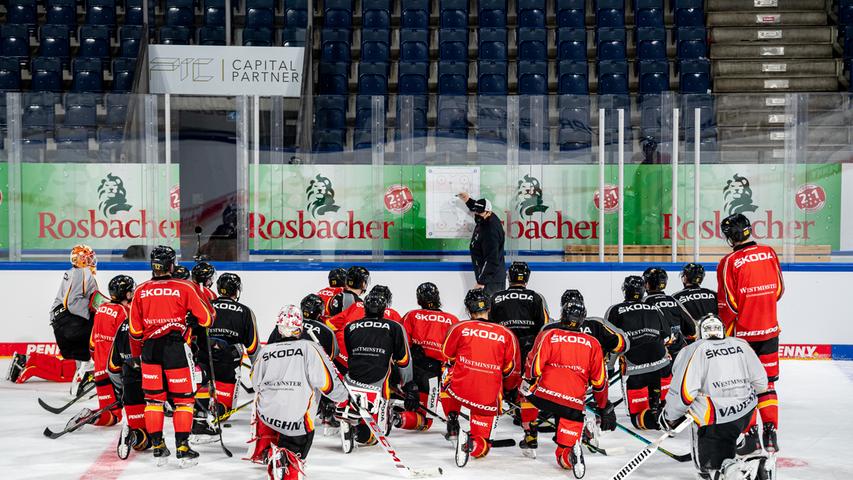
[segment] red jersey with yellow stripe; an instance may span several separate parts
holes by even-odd
[[[324,316],[329,316],[329,306],[333,298],[344,290],[342,287],[327,287],[317,292],[317,295],[323,300],[324,304]]]
[[[717,297],[720,316],[727,329],[727,334],[752,342],[763,341],[778,336],[780,332],[777,316],[777,302],[783,296],[784,288],[781,267],[776,253],[771,247],[749,242],[737,247],[720,261],[717,270],[718,290]]]
[[[327,319],[325,323],[334,332],[339,348],[338,357],[334,359],[346,367],[348,360],[348,354],[344,337],[344,331],[347,325],[365,317],[364,305],[362,301],[358,301],[342,312]],[[399,313],[392,308],[385,309],[383,318],[402,324],[402,319]]]
[[[426,356],[435,360],[443,361],[442,347],[448,331],[453,325],[459,323],[459,319],[455,315],[438,310],[417,309],[409,312],[403,317],[402,322],[412,344],[421,346]]]
[[[106,303],[99,306],[94,317],[94,322],[90,337],[89,348],[94,364],[94,374],[96,378],[106,375],[112,346],[117,331],[119,327],[129,315],[128,307],[118,303]]]

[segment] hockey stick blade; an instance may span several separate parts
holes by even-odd
[[[516,446],[516,440],[512,439],[499,439],[491,441],[491,448],[503,448],[512,447]]]
[[[93,383],[81,392],[80,391],[80,395],[76,396],[64,405],[60,407],[53,407],[49,405],[43,400],[40,398],[38,398],[38,402],[40,406],[49,412],[55,414],[59,414],[63,412],[69,408],[74,404],[92,391],[95,387],[94,383]],[[88,400],[92,398],[96,395],[94,393],[86,399]]]
[[[684,418],[681,423],[670,432],[665,433],[645,447],[639,452],[627,463],[611,477],[611,480],[623,480],[628,477],[633,473],[649,458],[659,449],[661,443],[675,434],[679,433],[692,423]]]
[[[89,423],[89,421],[98,417],[103,413],[117,406],[119,401],[113,403],[91,413],[83,418],[70,428],[66,428],[57,432],[52,431],[49,427],[46,427],[43,433],[47,438],[56,439],[66,434],[74,431]]]
[[[440,467],[430,468],[407,468],[407,476],[410,478],[428,478],[435,477],[443,475],[443,471]]]

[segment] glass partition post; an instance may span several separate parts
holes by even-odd
[[[809,143],[808,94],[786,94],[785,123],[785,146],[783,170],[783,183],[782,188],[784,200],[782,225],[787,226],[791,225],[794,218],[794,203],[793,199],[797,192],[797,168],[799,164],[805,165],[806,161],[807,150]],[[795,261],[796,249],[795,235],[784,235],[782,250],[783,261],[789,263]]]
[[[21,167],[22,153],[21,149],[22,133],[21,113],[22,109],[21,94],[16,92],[7,94],[6,112],[7,124],[7,151],[8,208],[8,261],[20,261],[22,254],[22,214]]]
[[[238,233],[238,258],[243,259],[248,258],[248,212],[260,212],[259,188],[260,182],[259,155],[255,155],[252,173],[252,179],[254,187],[252,198],[248,199],[248,175],[250,162],[249,113],[249,97],[245,96],[235,97],[237,114],[236,123],[237,171],[238,188],[244,188],[243,192],[237,192],[237,197],[240,204],[237,227]],[[258,118],[259,99],[254,95],[252,109],[255,114],[254,118]],[[256,149],[260,146],[256,143]]]
[[[701,162],[700,158],[701,150],[701,108],[694,108],[694,157],[693,161],[694,171],[694,216],[694,231],[693,254],[693,261],[699,263],[701,244],[700,225],[701,227],[700,214],[700,203],[701,183],[700,179],[701,169]]]
[[[599,108],[598,143],[599,171],[598,185],[599,199],[599,262],[605,262],[605,209],[604,202],[606,189],[605,184],[605,108]]]
[[[142,179],[142,194],[143,204],[148,211],[154,213],[154,218],[159,218],[159,208],[157,194],[160,179],[158,178],[159,148],[158,96],[149,94],[144,96],[143,100],[144,104],[143,115],[145,142],[145,154]],[[146,241],[146,246],[150,249],[156,246],[158,242],[155,235],[148,235]]]
[[[509,199],[514,197],[514,184],[519,177],[519,129],[520,105],[518,96],[509,96],[507,99],[507,154],[506,159],[507,165],[504,198]],[[507,262],[518,257],[519,244],[521,239],[512,239],[511,227],[507,221],[506,225],[505,248]]]
[[[371,98],[371,110],[372,180],[372,200],[373,208],[372,216],[374,221],[381,225],[384,220],[384,193],[383,189],[384,183],[385,145],[385,107],[386,97],[376,95]],[[381,235],[372,239],[372,261],[384,262],[384,241]]]
[[[620,195],[624,195],[624,161],[625,147],[624,149],[625,135],[624,129],[625,123],[624,118],[625,110],[621,108],[618,111],[618,189]],[[618,208],[618,263],[624,263],[624,201],[620,200]]]
[[[678,212],[678,181],[679,129],[679,122],[680,108],[673,108],[672,115],[673,122],[672,150],[671,166],[672,172],[672,184],[671,188],[672,198],[672,218],[676,219],[679,217]],[[671,235],[672,240],[671,247],[671,262],[677,263],[678,247],[678,234]]]

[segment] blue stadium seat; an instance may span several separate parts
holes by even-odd
[[[501,150],[500,145],[506,144],[507,128],[507,99],[505,96],[483,95],[477,96],[477,129],[478,151],[491,150],[497,147],[497,151]]]
[[[685,94],[705,94],[709,93],[711,88],[710,65],[710,61],[706,59],[694,59],[692,60],[683,60],[679,62],[679,75],[680,83],[679,92]]]
[[[54,133],[54,142],[61,156],[62,161],[70,163],[79,162],[84,162],[88,160],[88,128],[79,128],[57,127]]]
[[[572,27],[563,27],[558,29],[557,34],[557,60],[570,60],[587,61],[587,35],[585,29]]]
[[[362,28],[368,28],[389,29],[391,25],[391,5],[390,0],[362,0]]]
[[[125,0],[125,18],[124,25],[143,25],[144,21],[144,17],[143,0]],[[155,2],[148,2],[148,12],[149,24],[153,26],[153,22],[151,19],[155,18]]]
[[[98,144],[98,153],[100,161],[107,163],[115,161],[112,154],[124,147],[124,139],[123,128],[119,127],[98,127],[96,135],[96,140]]]
[[[30,90],[38,92],[59,92],[63,90],[62,85],[62,67],[60,59],[51,57],[33,57],[30,68],[32,77]]]
[[[313,146],[315,152],[342,152],[346,141],[346,130],[323,130],[315,129],[313,133]]]
[[[454,95],[441,95],[438,97],[437,110],[437,126],[440,130],[449,131],[465,131],[468,125],[467,116],[467,103],[468,97],[463,95],[458,96]]]
[[[547,61],[526,61],[522,60],[518,62],[518,94],[523,95],[548,95],[548,65]]]
[[[597,0],[595,5],[596,11],[596,24],[597,28],[625,28],[625,0]]]
[[[597,107],[606,111],[605,116],[605,143],[610,144],[618,144],[619,140],[618,135],[619,127],[618,114],[618,110],[624,110],[624,119],[623,126],[625,143],[630,145],[633,136],[631,126],[631,101],[629,95],[625,94],[603,94],[599,92]],[[623,62],[627,68],[627,62]]]
[[[55,123],[55,103],[57,99],[57,95],[51,92],[31,92],[22,95],[22,102],[23,106],[22,117],[22,121],[23,127],[42,127],[53,128]]]
[[[479,46],[478,55],[478,60],[498,60],[505,61],[507,58],[507,30],[503,28],[481,28],[478,32],[478,42]]]
[[[518,60],[543,61],[547,61],[547,30],[543,28],[519,28],[517,32],[517,56]]]
[[[505,28],[507,25],[507,4],[506,0],[479,0],[478,5],[478,28]]]
[[[638,99],[638,105],[640,113],[640,130],[641,142],[649,142],[660,143],[662,140],[662,99],[661,95],[641,95]]]
[[[84,25],[80,27],[79,35],[80,39],[80,45],[77,56],[84,57],[109,58],[110,54],[110,35],[107,26]]]
[[[282,30],[282,45],[288,47],[304,47],[306,43],[307,30],[305,28],[287,27]]]
[[[458,29],[439,29],[439,59],[449,61],[466,61],[468,57],[468,30],[463,28]]]
[[[468,66],[467,62],[440,61],[438,65],[438,93],[442,95],[465,95],[467,92],[468,76]]]
[[[21,60],[28,59],[30,55],[28,26],[24,25],[6,24],[0,26],[0,53],[4,57],[15,58]]]
[[[39,37],[40,41],[39,50],[39,55],[43,57],[57,57],[65,64],[69,63],[70,53],[70,48],[69,31],[66,25],[46,25],[40,26]]]
[[[467,28],[468,24],[468,0],[439,0],[440,10],[439,9],[440,19],[440,26],[442,29],[447,28]]]
[[[165,24],[171,26],[180,26],[191,27],[194,23],[194,17],[193,0],[166,0],[165,19]],[[248,21],[248,12],[247,14],[247,23]]]
[[[98,97],[90,94],[72,93],[65,94],[64,104],[65,114],[63,125],[67,127],[91,127],[93,128],[97,126],[97,103]]]
[[[704,7],[704,0],[674,0],[674,12],[675,24],[678,27],[693,26],[705,26]]]
[[[847,0],[840,0],[838,3],[838,24],[844,26],[853,25],[853,1]]]
[[[598,95],[628,95],[628,66],[627,61],[621,60],[600,60],[598,63]]]
[[[367,62],[360,62],[358,69],[358,93],[362,95],[388,95],[388,73],[389,67],[388,63],[383,63],[377,62],[373,63]]]
[[[429,63],[425,62],[409,62],[401,60],[398,65],[398,95],[424,95],[428,93]]]
[[[370,129],[356,129],[353,133],[353,149],[356,150],[367,149],[372,148],[373,144],[373,131]],[[385,131],[383,131],[383,141],[387,141],[387,135]]]
[[[597,31],[597,56],[598,60],[623,60],[627,58],[626,37],[626,30],[623,28],[599,28]]]
[[[429,0],[401,0],[401,27],[405,29],[410,28],[425,29],[429,27]]]
[[[544,28],[546,25],[546,4],[545,0],[518,0],[518,13],[517,18],[518,26],[522,28],[526,27],[531,28]]]
[[[284,25],[288,27],[307,28],[308,22],[307,0],[285,0],[284,3],[285,14],[284,21]]]
[[[190,45],[191,31],[189,27],[169,26],[164,26],[159,28],[159,38],[161,44],[182,45]]]
[[[351,61],[351,30],[347,29],[340,29],[324,28],[321,33],[321,61],[329,63],[345,62],[348,63]]]
[[[226,35],[225,28],[221,26],[212,26],[206,25],[198,28],[198,45],[205,45],[222,46],[226,45]]]
[[[48,128],[42,127],[25,127],[22,131],[21,139],[23,158],[25,162],[35,162],[39,163],[44,162],[46,153],[46,147],[48,135],[47,131],[52,129],[52,127]]]
[[[6,58],[0,57],[0,92],[20,91],[21,87],[21,71],[20,64],[15,58]],[[5,95],[1,95],[5,100]]]
[[[425,136],[426,130],[428,125],[427,121],[429,97],[425,95],[418,95],[414,96],[400,96],[397,100],[397,122],[398,128],[401,128],[403,106],[406,101],[410,102],[412,113],[412,128],[414,131],[414,136],[418,137]]]
[[[559,109],[559,120],[558,143],[561,151],[569,151],[590,148],[592,141],[592,132],[590,126],[590,114],[589,97],[585,96],[567,95],[562,95],[558,97]]]
[[[367,62],[386,62],[390,60],[390,31],[386,29],[365,29],[361,30],[361,60]]]
[[[135,76],[136,59],[132,58],[114,58],[112,66],[113,79],[112,84],[112,91],[118,93],[128,93],[132,91],[133,84]]]
[[[635,19],[634,24],[638,27],[664,27],[664,4],[663,0],[634,0],[634,5]]]
[[[667,43],[666,36],[666,30],[661,27],[640,27],[636,29],[637,59],[667,59],[666,47]]]
[[[717,134],[714,96],[706,94],[681,95],[681,126],[685,139],[687,143],[695,143],[695,121],[696,109],[699,108],[700,130],[700,142],[704,143],[710,139],[715,139]]]
[[[346,120],[347,96],[341,96],[321,95],[314,98],[315,122],[316,128],[325,129],[342,129],[346,128]]]
[[[519,96],[519,147],[531,151],[535,145],[537,150],[546,151],[550,150],[550,129],[548,126],[548,97],[539,95],[531,96]]]
[[[225,21],[226,13],[224,0],[203,0],[203,22],[205,26],[212,27],[225,27]]]
[[[272,29],[274,26],[274,4],[273,0],[246,0],[245,26],[248,28],[267,28]]]
[[[640,60],[638,63],[639,93],[644,96],[650,94],[656,95],[669,90],[669,63],[665,60]]]
[[[587,95],[589,92],[588,69],[586,60],[581,61],[573,60],[561,60],[558,65],[558,94],[563,95]]]
[[[580,28],[585,28],[585,0],[557,0],[557,28],[565,27]]]
[[[355,125],[356,129],[367,130],[372,129],[373,111],[373,97],[370,95],[357,95],[355,105],[356,120]],[[383,111],[387,112],[388,102],[388,97],[383,97]]]
[[[46,3],[46,24],[55,25],[64,25],[70,31],[76,30],[77,25],[76,0],[48,0]]]
[[[410,29],[404,28],[400,30],[400,60],[412,62],[425,62],[429,60],[429,30],[425,29]]]
[[[10,25],[25,25],[33,30],[37,22],[37,5],[36,0],[8,0],[6,7],[6,23]]]
[[[119,34],[119,56],[122,57],[135,58],[138,56],[142,32],[142,27],[134,25],[124,25],[120,27]]]
[[[106,124],[110,126],[123,126],[125,123],[127,115],[128,105],[132,95],[116,93],[107,93],[105,96]]]
[[[116,25],[116,0],[86,0],[86,23],[89,25],[102,25],[107,27],[111,30],[115,29]]]
[[[507,63],[502,61],[479,60],[478,65],[477,90],[480,95],[506,95],[508,92],[508,84]]]
[[[319,79],[318,81],[320,94],[344,95],[348,93],[348,79],[350,67],[348,63],[334,63],[320,62],[318,69]]]
[[[103,91],[103,75],[101,58],[93,58],[75,57],[72,62],[72,82],[71,91],[76,92],[89,92],[94,93]]]
[[[691,27],[681,27],[677,28],[675,33],[676,39],[676,55],[678,59],[695,59],[708,57],[706,38],[706,27],[696,26]]]
[[[352,23],[353,9],[352,0],[326,0],[324,3],[324,27],[335,27],[352,28]]]
[[[274,42],[274,30],[270,28],[255,28],[245,27],[242,32],[242,46],[272,46]]]

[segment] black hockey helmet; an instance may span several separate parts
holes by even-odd
[[[686,285],[701,285],[705,276],[705,269],[701,264],[693,263],[687,263],[682,269],[681,276],[682,282]]]
[[[751,224],[748,218],[742,214],[737,213],[732,215],[731,215],[722,220],[720,228],[722,233],[727,240],[728,243],[732,246],[737,243],[742,242],[750,238],[752,233]]]
[[[641,301],[645,293],[645,282],[643,278],[639,276],[629,276],[624,279],[622,286],[622,290],[626,301]]]
[[[112,301],[117,302],[125,300],[130,300],[127,294],[130,293],[132,294],[135,288],[135,282],[132,277],[125,275],[117,275],[111,279],[108,285],[108,290]]]
[[[578,302],[582,304],[584,303],[584,298],[580,291],[576,289],[568,289],[564,291],[561,297],[561,301],[560,302],[561,306],[573,301]]]
[[[207,287],[211,286],[216,272],[214,267],[210,263],[202,261],[198,263],[192,268],[191,273],[192,280],[200,285]]]
[[[383,296],[386,302],[386,306],[390,306],[392,303],[392,294],[390,290],[387,286],[383,285],[376,285],[371,289],[370,293],[375,293]]]
[[[508,269],[508,278],[510,284],[527,284],[530,278],[531,270],[526,262],[513,262]]]
[[[151,250],[150,255],[150,264],[153,272],[159,274],[170,274],[175,264],[176,258],[176,254],[174,249],[168,246],[160,245]]]
[[[648,267],[643,273],[643,278],[646,282],[646,286],[649,291],[662,291],[666,288],[668,281],[668,274],[663,268],[657,267]]]
[[[365,298],[363,302],[365,311],[365,317],[381,318],[384,316],[384,312],[387,307],[387,303],[383,294],[374,290],[372,290]]]
[[[472,314],[489,310],[491,306],[491,302],[485,292],[482,288],[468,290],[464,300],[464,304],[468,312]]]
[[[370,276],[369,272],[365,267],[359,266],[352,266],[347,270],[346,277],[346,286],[355,289],[366,289],[369,284]]]
[[[325,305],[321,297],[313,293],[306,296],[301,300],[300,305],[303,317],[306,319],[319,320],[325,309]]]
[[[342,268],[336,268],[329,271],[328,276],[328,283],[330,287],[336,288],[345,286],[347,273],[346,269]]]
[[[190,277],[190,272],[184,265],[176,264],[174,268],[173,275],[172,273],[173,278],[184,280],[188,280]]]
[[[219,295],[228,296],[234,296],[239,297],[242,287],[242,283],[240,278],[236,273],[227,272],[220,275],[216,282]]]
[[[441,305],[439,290],[435,284],[430,282],[426,282],[421,284],[417,287],[416,294],[417,301],[420,306],[425,309],[440,309]]]
[[[578,330],[585,321],[587,314],[587,310],[583,303],[574,300],[570,300],[562,305],[561,310],[560,322],[572,330]]]

